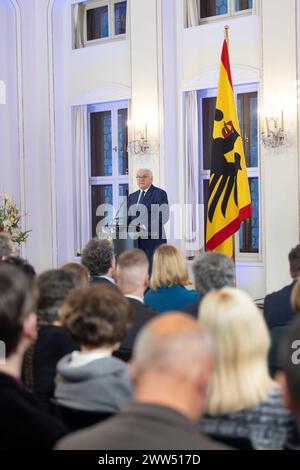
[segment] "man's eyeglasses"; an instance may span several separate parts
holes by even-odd
[[[136,179],[145,179],[149,177],[148,175],[144,176],[136,176]]]

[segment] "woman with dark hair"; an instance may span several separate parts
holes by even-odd
[[[112,356],[113,351],[118,348],[122,340],[125,336],[132,321],[132,313],[129,301],[113,286],[106,284],[100,284],[75,290],[69,294],[61,310],[61,319],[62,325],[65,329],[81,347],[80,351],[75,351],[61,359],[57,366],[57,374],[55,394],[55,398],[58,404],[83,411],[88,411],[114,413],[131,398],[132,391],[127,364]]]

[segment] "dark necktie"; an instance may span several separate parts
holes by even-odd
[[[145,191],[142,191],[141,196],[140,196],[138,204],[143,204],[143,202],[145,195]]]

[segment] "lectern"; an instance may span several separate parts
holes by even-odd
[[[107,239],[113,242],[116,258],[123,252],[127,250],[131,249],[135,247],[136,232],[128,230],[128,225],[113,224],[105,226],[101,227],[101,230],[97,234],[98,238],[103,239]]]

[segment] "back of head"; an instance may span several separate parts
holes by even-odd
[[[211,393],[208,402],[208,412],[213,415],[230,413],[256,405],[265,399],[272,384],[267,367],[267,357],[270,341],[267,329],[263,317],[251,299],[246,293],[234,288],[224,288],[218,291],[212,291],[205,296],[200,306],[200,323],[204,325],[213,338],[215,345],[215,365],[212,376]]]
[[[5,346],[7,358],[15,352],[18,346],[21,336],[24,322],[28,314],[35,311],[36,294],[31,284],[23,273],[17,268],[2,263],[0,266],[0,340]]]
[[[60,316],[63,326],[78,343],[91,349],[103,347],[112,347],[119,344],[125,336],[131,324],[132,318],[132,312],[130,304],[126,297],[114,286],[106,284],[96,285],[74,290],[68,295],[62,308]]]
[[[114,248],[112,244],[108,240],[104,239],[92,238],[84,248],[82,252],[81,261],[83,265],[87,268],[91,276],[104,275],[108,272],[112,265],[114,258]]]
[[[300,417],[300,318],[296,318],[291,324],[281,344],[280,353],[281,365],[285,374],[289,397],[289,401],[293,410],[298,417]]]
[[[190,316],[179,312],[171,312],[158,317],[151,321],[143,328],[138,337],[134,347],[133,356],[133,361],[137,382],[143,378],[143,375],[149,372],[160,374],[174,374],[181,378],[189,380],[200,372],[211,353],[211,343],[209,338],[197,321]]]
[[[167,287],[175,285],[187,285],[191,283],[189,279],[186,261],[182,252],[172,245],[168,244],[161,244],[155,251],[153,259],[152,276],[151,274],[150,285],[151,289],[155,290],[161,287]]]
[[[26,260],[20,257],[17,257],[11,256],[9,257],[3,261],[3,263],[8,264],[14,266],[19,269],[27,276],[29,281],[33,281],[36,277],[36,273],[34,267]]]
[[[193,270],[196,288],[201,295],[204,295],[211,290],[218,289],[225,287],[234,287],[235,283],[235,267],[232,259],[220,253],[209,252],[203,254],[198,258],[195,261],[193,265]]]
[[[117,266],[118,280],[118,284],[124,293],[129,293],[139,288],[143,288],[145,284],[145,278],[148,278],[148,273],[149,263],[147,257],[143,251],[139,249],[132,249],[122,253],[119,257]]]
[[[13,252],[13,242],[12,242],[10,234],[6,232],[1,232],[0,235],[0,259],[3,257],[9,257]]]
[[[74,273],[68,271],[58,270],[48,270],[40,275],[37,280],[37,286],[39,291],[38,310],[38,317],[41,322],[52,323],[58,320],[58,312],[66,297],[70,290],[77,287],[76,277]]]
[[[76,279],[76,287],[81,287],[88,286],[89,284],[89,273],[86,267],[81,264],[77,263],[73,262],[75,263],[68,263],[64,264],[61,268],[61,270],[66,271],[72,272],[74,275]]]
[[[299,243],[296,247],[291,250],[288,256],[289,260],[290,270],[291,277],[294,279],[298,278],[300,275],[300,245]]]

